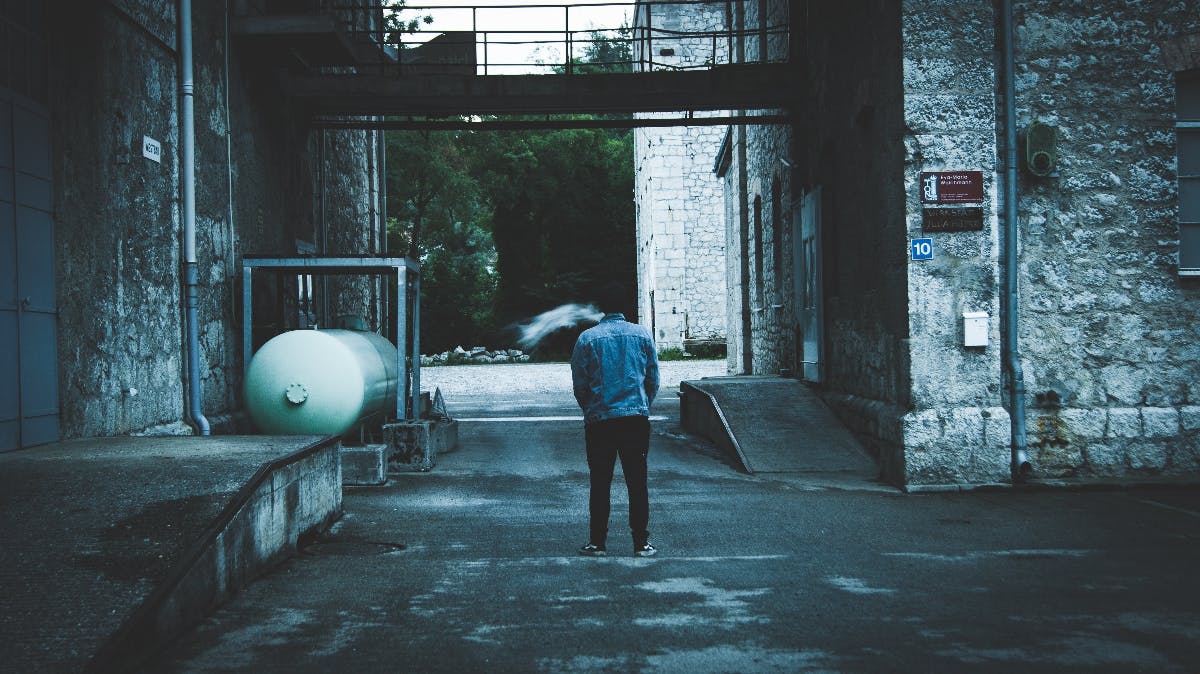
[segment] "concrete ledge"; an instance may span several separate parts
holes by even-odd
[[[1037,479],[1015,484],[1010,482],[973,484],[963,483],[908,485],[904,487],[905,492],[916,495],[924,494],[1002,491],[1021,492],[1066,491],[1089,492],[1170,489],[1200,489],[1200,481],[1190,477],[1167,477],[1111,480],[1099,479]]]
[[[162,647],[207,616],[217,606],[273,564],[295,553],[299,539],[324,528],[341,515],[342,506],[340,444],[336,436],[325,437],[294,453],[264,464],[238,492],[195,544],[191,546],[171,572],[95,654],[87,666],[87,672],[131,671]]]
[[[388,446],[383,444],[349,447],[343,446],[340,451],[340,456],[342,475],[342,484],[354,486],[376,486],[385,484],[387,480],[387,464]]]
[[[724,414],[714,396],[686,381],[681,381],[679,393],[681,409],[680,414],[681,426],[684,431],[706,438],[738,462],[746,473],[753,473],[748,460],[732,431]]]

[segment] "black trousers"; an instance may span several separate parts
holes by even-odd
[[[647,529],[649,512],[647,480],[647,460],[649,444],[650,426],[648,418],[643,415],[602,420],[585,425],[587,459],[590,472],[590,543],[605,546],[611,505],[611,486],[616,458],[620,458],[629,499],[629,523],[634,545],[639,546],[648,542],[649,533]]]

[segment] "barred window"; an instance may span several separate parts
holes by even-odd
[[[1177,159],[1179,190],[1179,274],[1186,276],[1200,276],[1200,68],[1177,73]]]

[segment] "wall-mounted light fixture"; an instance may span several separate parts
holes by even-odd
[[[1031,174],[1038,177],[1056,177],[1057,151],[1056,147],[1057,135],[1057,127],[1035,121],[1027,126],[1024,133],[1025,147],[1025,168]]]

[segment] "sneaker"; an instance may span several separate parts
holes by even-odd
[[[605,546],[599,546],[589,543],[579,549],[579,554],[584,556],[601,557],[606,556],[606,550]]]
[[[639,546],[635,546],[634,551],[634,557],[647,557],[654,556],[658,550],[648,543],[648,542]]]

